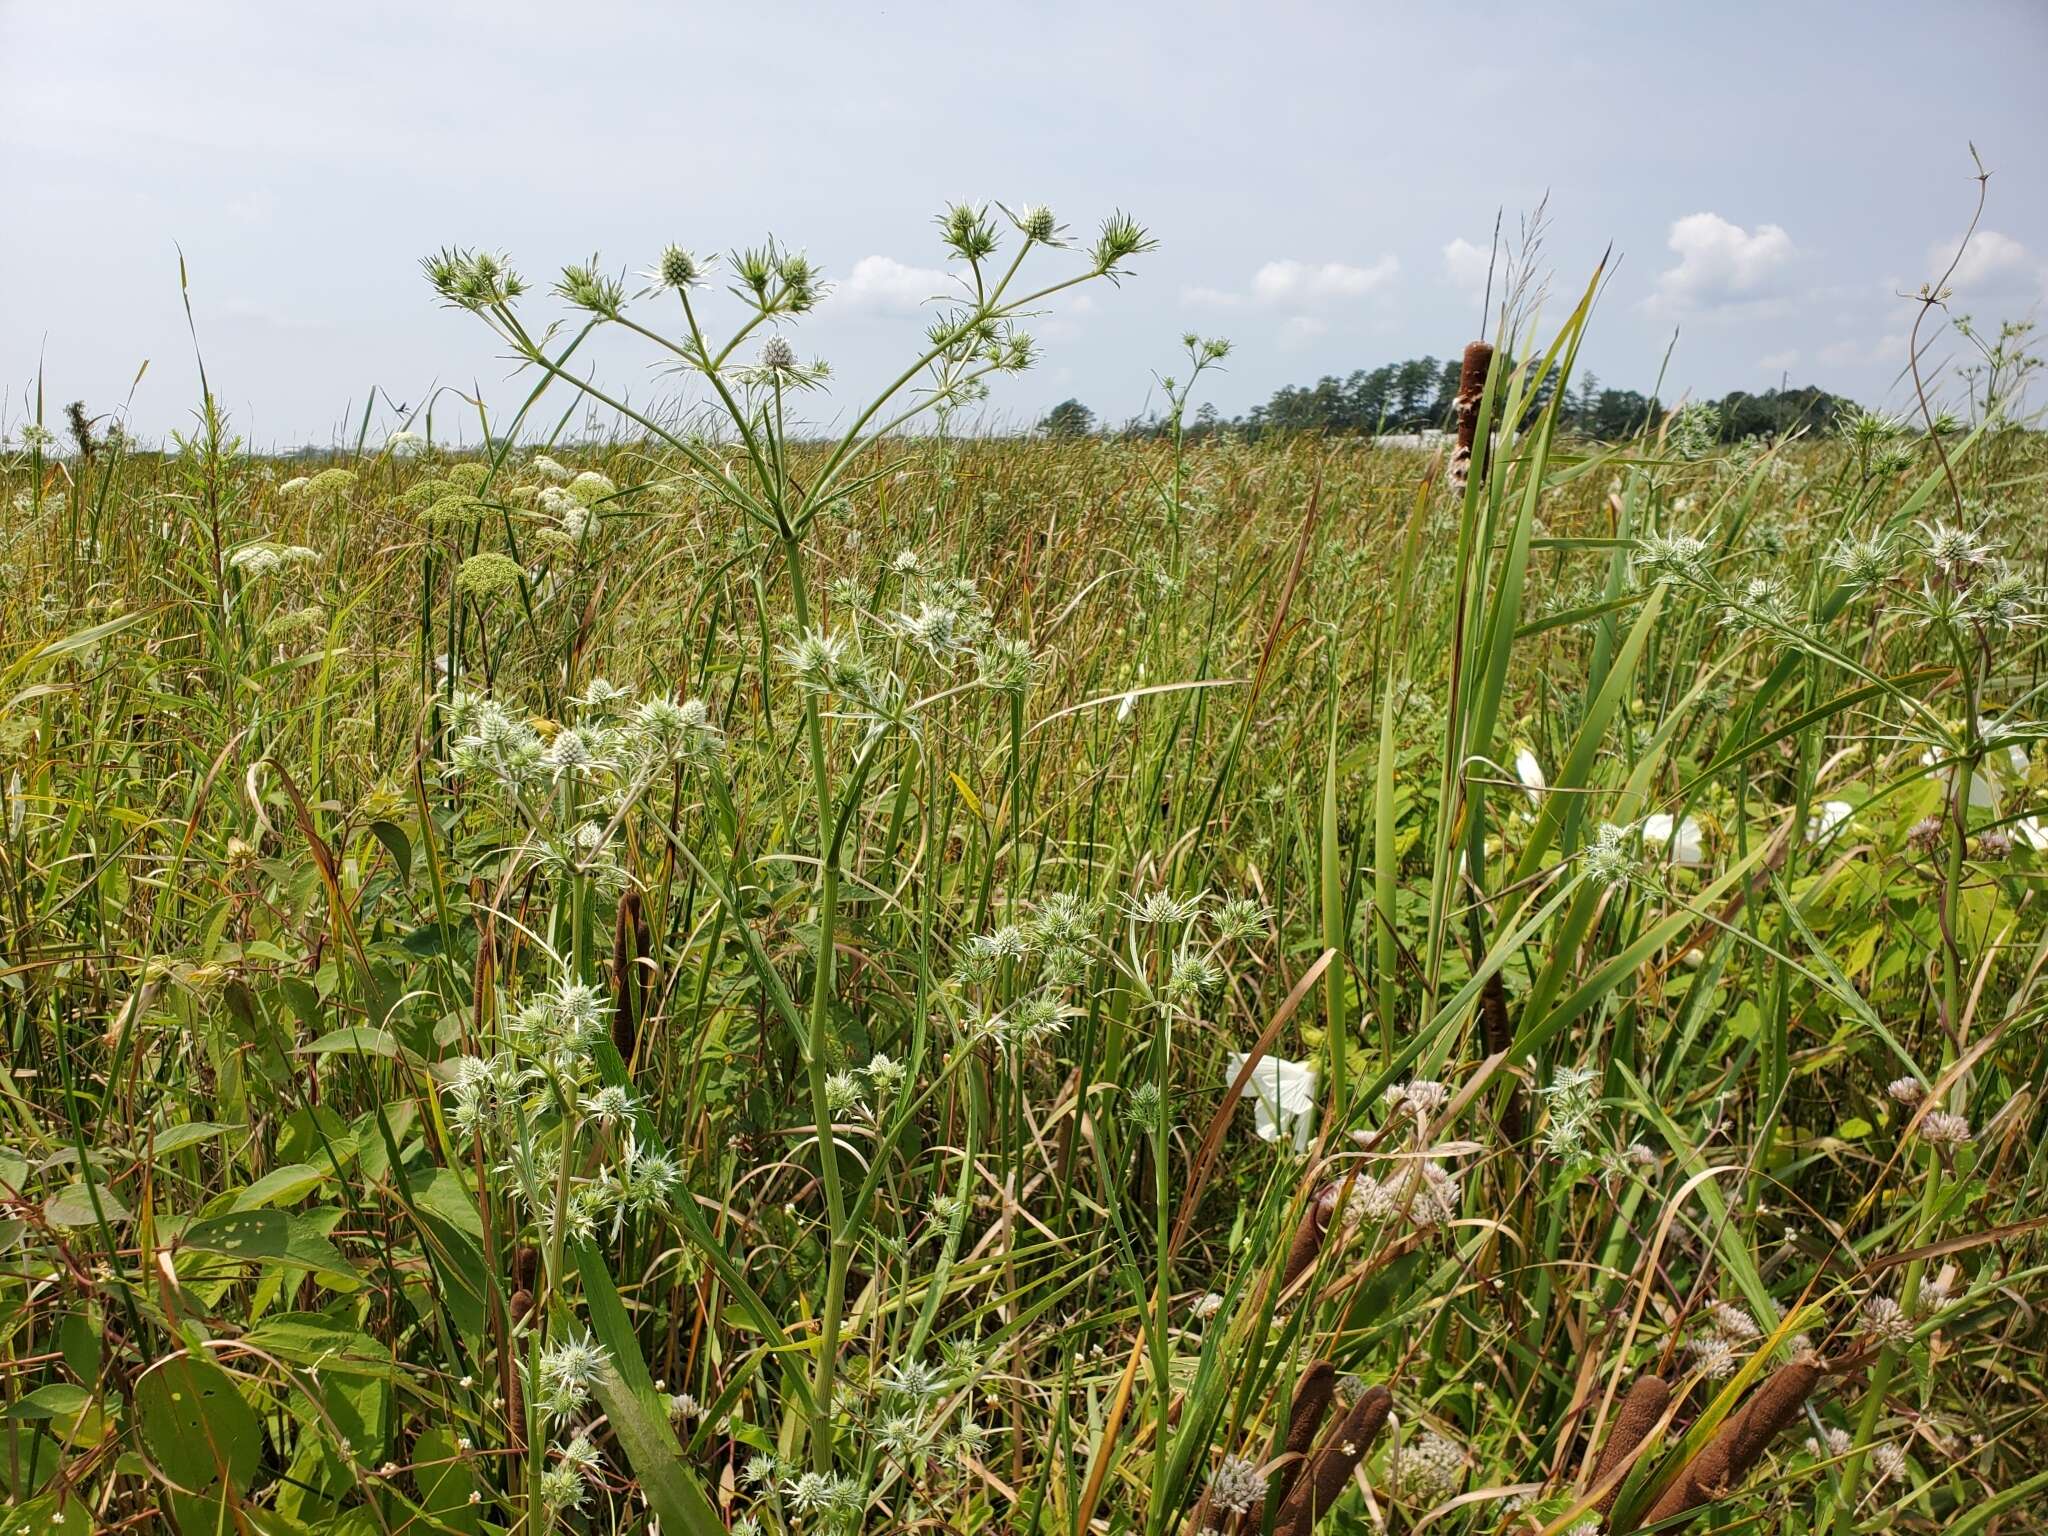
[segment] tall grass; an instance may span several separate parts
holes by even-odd
[[[637,304],[593,262],[556,285],[576,327],[545,329],[501,259],[449,251],[428,276],[527,363],[533,394],[468,454],[407,434],[308,476],[244,451],[208,393],[179,452],[62,458],[40,432],[5,463],[0,520],[0,992],[9,1061],[0,1170],[7,1528],[265,1532],[871,1530],[1620,1532],[1660,1519],[1715,1530],[2021,1532],[2041,1495],[2043,858],[2038,591],[2044,462],[2037,438],[1999,419],[1930,432],[1867,416],[1839,442],[1706,450],[1683,414],[1617,446],[1570,440],[1536,382],[1576,359],[1598,278],[1552,335],[1504,321],[1461,465],[1367,442],[1186,440],[1187,389],[1226,349],[1193,337],[1162,438],[1041,443],[910,433],[1031,356],[1016,327],[1053,287],[1119,273],[1148,243],[1124,218],[1078,251],[1040,209],[998,225],[971,207],[941,220],[969,286],[892,390],[826,441],[802,424],[819,373],[784,338],[820,290],[809,264],[774,246],[711,264],[672,249]],[[635,418],[607,442],[559,438],[583,400],[624,407],[576,358],[594,326],[627,327],[700,383],[711,419]]]

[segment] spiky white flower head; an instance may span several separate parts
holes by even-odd
[[[1610,887],[1626,884],[1635,873],[1637,867],[1628,845],[1629,833],[1627,828],[1610,823],[1602,823],[1581,854],[1587,880],[1596,885]]]
[[[534,1395],[535,1406],[547,1417],[557,1422],[568,1418],[588,1402],[593,1388],[610,1368],[610,1354],[589,1335],[561,1340],[544,1350],[539,1360]]]
[[[702,281],[706,265],[681,246],[671,243],[664,248],[654,268],[645,274],[661,286],[681,291]]]
[[[1839,573],[1844,584],[1859,592],[1884,585],[1898,575],[1899,557],[1897,545],[1889,533],[1881,532],[1845,537],[1832,546],[1824,557],[1826,565]]]
[[[762,346],[759,357],[759,365],[762,369],[775,373],[785,373],[794,370],[797,364],[796,352],[787,339],[778,335],[769,337]]]
[[[1907,1456],[1903,1447],[1894,1442],[1886,1442],[1873,1448],[1871,1452],[1871,1464],[1877,1479],[1880,1483],[1903,1482],[1908,1474]]]
[[[1225,1299],[1220,1293],[1208,1292],[1196,1298],[1189,1307],[1190,1316],[1197,1322],[1204,1322],[1216,1316],[1222,1309]]]
[[[39,422],[26,422],[21,429],[21,439],[24,449],[32,452],[49,450],[56,445],[57,439],[56,434]]]
[[[1913,1325],[1898,1302],[1892,1298],[1880,1295],[1867,1298],[1859,1309],[1864,1330],[1871,1338],[1883,1345],[1895,1347],[1909,1344],[1913,1337]]]
[[[865,1099],[865,1090],[859,1078],[852,1072],[835,1072],[827,1076],[825,1083],[825,1098],[828,1110],[835,1115],[845,1113],[861,1106]]]
[[[1224,978],[1221,967],[1206,954],[1194,949],[1183,948],[1175,955],[1162,990],[1165,1001],[1172,1006],[1186,1008],[1191,1007],[1221,986]]]
[[[583,1101],[584,1113],[600,1125],[608,1127],[631,1117],[635,1107],[631,1094],[623,1085],[604,1085],[593,1093],[587,1094]]]
[[[1208,1499],[1212,1508],[1234,1514],[1245,1514],[1261,1505],[1266,1496],[1268,1479],[1255,1463],[1242,1457],[1228,1456],[1212,1472],[1207,1487]]]
[[[1674,577],[1696,585],[1708,582],[1711,577],[1709,565],[1710,547],[1702,538],[1688,534],[1664,534],[1652,533],[1641,539],[1631,562],[1634,569],[1655,579]]]
[[[899,1090],[906,1079],[908,1070],[905,1064],[896,1061],[884,1054],[878,1052],[870,1060],[864,1069],[876,1093],[882,1096],[888,1096]]]
[[[1248,943],[1264,937],[1271,917],[1271,910],[1252,898],[1234,897],[1223,901],[1214,915],[1213,923],[1218,939],[1228,943]]]
[[[1188,922],[1200,913],[1205,901],[1203,894],[1181,897],[1163,889],[1150,891],[1142,897],[1125,905],[1124,910],[1131,919],[1141,924],[1156,925],[1172,925]]]
[[[1921,1119],[1918,1130],[1919,1139],[1937,1147],[1950,1148],[1966,1144],[1973,1139],[1973,1131],[1966,1117],[1956,1113],[1938,1110],[1929,1112]]]
[[[1983,565],[1991,558],[1992,548],[1978,531],[1939,521],[1920,524],[1926,557],[1949,580],[1965,579],[1975,567]]]

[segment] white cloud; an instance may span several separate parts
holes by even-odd
[[[1328,322],[1316,316],[1298,315],[1289,318],[1283,325],[1279,335],[1281,345],[1289,347],[1302,346],[1324,335],[1328,329]]]
[[[910,266],[883,254],[865,256],[855,263],[844,282],[837,287],[836,295],[853,307],[868,310],[903,312],[913,311],[932,298],[955,293],[954,279],[945,271]]]
[[[1398,258],[1388,253],[1367,268],[1340,262],[1306,263],[1292,259],[1269,261],[1260,268],[1251,280],[1254,297],[1267,304],[1316,302],[1363,297],[1391,280],[1399,270]]]
[[[1399,259],[1389,252],[1368,266],[1334,261],[1313,263],[1292,259],[1271,259],[1256,270],[1246,292],[1194,285],[1182,288],[1182,302],[1196,307],[1235,311],[1253,306],[1301,311],[1323,308],[1335,303],[1363,298],[1385,287],[1399,273]]]
[[[1758,360],[1758,368],[1765,372],[1776,373],[1785,371],[1797,365],[1802,355],[1797,347],[1767,353]]]
[[[1458,237],[1442,247],[1445,276],[1452,285],[1471,298],[1477,299],[1483,295],[1493,262],[1491,251]]]
[[[2011,292],[2041,284],[2048,271],[2035,262],[2022,242],[1995,230],[1981,229],[1973,233],[1957,261],[1959,239],[1936,243],[1929,251],[1929,280],[1938,278],[1955,262],[1955,271],[1948,281],[1950,288],[1959,293],[1973,290]]]
[[[1785,230],[1774,224],[1760,224],[1751,232],[1710,211],[1681,217],[1671,225],[1666,245],[1680,260],[1658,276],[1654,302],[1669,309],[1693,311],[1725,307],[1769,297],[1775,290],[1777,280],[1795,256],[1795,246]]]
[[[1907,357],[1908,337],[1905,332],[1885,333],[1873,338],[1843,338],[1821,349],[1816,360],[1823,366],[1837,368],[1877,366],[1903,366]]]

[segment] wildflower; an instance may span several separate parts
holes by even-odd
[[[1806,839],[1809,844],[1819,842],[1828,837],[1854,814],[1854,807],[1848,802],[1837,800],[1827,800],[1809,814]]]
[[[1728,1339],[1717,1333],[1697,1337],[1687,1342],[1687,1348],[1693,1357],[1696,1365],[1706,1379],[1720,1380],[1732,1375],[1740,1361],[1734,1347]]]
[[[547,1349],[540,1357],[533,1396],[535,1404],[543,1415],[557,1422],[567,1419],[587,1403],[593,1386],[611,1366],[606,1350],[589,1336],[561,1340]]]
[[[1122,1110],[1122,1120],[1136,1130],[1148,1132],[1158,1127],[1164,1101],[1156,1081],[1147,1080],[1134,1086],[1129,1092]],[[1262,1129],[1261,1134],[1264,1139],[1273,1139]]]
[[[1899,1347],[1909,1344],[1913,1337],[1913,1325],[1897,1301],[1885,1296],[1873,1296],[1865,1300],[1860,1310],[1864,1330],[1875,1341],[1888,1347]]]
[[[1213,922],[1218,938],[1224,942],[1247,943],[1264,936],[1271,915],[1270,910],[1251,898],[1231,898],[1224,901],[1217,910]]]
[[[502,553],[484,552],[467,558],[457,571],[456,584],[457,591],[480,604],[517,589],[524,572],[517,562]]]
[[[1268,1055],[1259,1060],[1244,1085],[1240,1095],[1254,1099],[1256,1133],[1261,1140],[1274,1141],[1285,1131],[1292,1131],[1296,1151],[1306,1151],[1316,1100],[1317,1070],[1308,1061],[1295,1062]],[[1235,1082],[1248,1057],[1241,1053],[1233,1053],[1228,1060],[1226,1082]]]
[[[825,1086],[825,1097],[828,1110],[835,1115],[842,1114],[860,1107],[864,1102],[865,1094],[859,1079],[851,1072],[838,1072],[827,1075]]]
[[[1586,878],[1596,885],[1612,887],[1626,883],[1634,872],[1635,865],[1627,846],[1627,829],[1610,823],[1602,823],[1582,854]]]
[[[1038,673],[1040,662],[1026,640],[998,635],[986,642],[977,654],[977,676],[982,685],[1000,693],[1020,696],[1028,692]]]
[[[609,477],[594,471],[585,471],[575,474],[567,486],[567,495],[587,507],[617,494],[617,486]]]
[[[1463,1479],[1464,1453],[1456,1443],[1433,1431],[1426,1431],[1415,1439],[1398,1445],[1390,1461],[1389,1472],[1395,1486],[1404,1498],[1417,1502],[1439,1499],[1454,1492]]]
[[[1907,1475],[1907,1457],[1904,1448],[1894,1442],[1887,1442],[1873,1448],[1871,1452],[1871,1464],[1879,1483],[1903,1482]]]
[[[858,685],[865,675],[844,637],[814,628],[780,651],[780,658],[802,689],[820,692],[843,690]]]
[[[1940,847],[1943,837],[1943,823],[1941,817],[1929,816],[1918,820],[1908,829],[1907,844],[1922,855],[1931,855]]]
[[[1385,1092],[1384,1099],[1391,1117],[1398,1118],[1404,1116],[1412,1118],[1419,1127],[1425,1127],[1440,1113],[1450,1096],[1449,1090],[1443,1083],[1431,1080],[1418,1079],[1390,1086]]]
[[[606,1085],[593,1094],[586,1095],[583,1101],[584,1113],[600,1125],[608,1127],[630,1117],[635,1109],[630,1091],[619,1085]]]
[[[1222,984],[1223,975],[1220,967],[1206,955],[1183,948],[1174,958],[1163,988],[1164,997],[1169,1006],[1188,1007],[1195,1005],[1204,996],[1215,991]]]
[[[770,374],[779,375],[793,371],[797,363],[796,355],[790,343],[782,336],[770,336],[763,345],[759,357],[759,366]]]
[[[767,1453],[757,1453],[748,1459],[741,1471],[741,1480],[750,1486],[761,1487],[775,1480],[780,1470],[776,1457]]]
[[[1011,215],[1013,223],[1028,241],[1039,244],[1056,245],[1063,243],[1059,238],[1061,230],[1051,209],[1043,204],[1026,204]]]
[[[1748,1342],[1758,1339],[1762,1331],[1747,1310],[1730,1303],[1717,1300],[1706,1309],[1707,1319],[1716,1332],[1731,1341]]]
[[[663,287],[682,291],[702,281],[706,266],[688,251],[675,244],[669,244],[663,250],[655,267],[645,274]]]
[[[1245,1458],[1228,1456],[1212,1472],[1206,1488],[1211,1508],[1228,1513],[1245,1514],[1262,1504],[1267,1492],[1267,1477],[1256,1464]]]
[[[1695,585],[1703,585],[1711,580],[1708,566],[1709,546],[1697,536],[1686,534],[1665,535],[1652,533],[1641,540],[1631,562],[1634,567],[1655,577],[1672,576]]]
[[[536,452],[528,462],[528,469],[541,481],[555,485],[566,485],[573,477],[573,472],[548,455]]]
[[[1918,1132],[1920,1139],[1935,1147],[1950,1148],[1968,1143],[1973,1139],[1973,1131],[1966,1117],[1960,1114],[1940,1110],[1930,1112],[1920,1121]]]
[[[1966,529],[1942,522],[1920,524],[1926,557],[1951,582],[1965,579],[1973,569],[1991,559],[1991,548],[1978,531]]]
[[[1853,1438],[1845,1429],[1831,1426],[1824,1430],[1824,1440],[1809,1436],[1805,1441],[1804,1448],[1810,1455],[1837,1458],[1848,1455],[1853,1448]]]
[[[668,1414],[672,1423],[682,1424],[697,1420],[701,1415],[701,1407],[696,1398],[687,1392],[670,1395],[668,1406]]]
[[[1829,548],[1824,557],[1827,566],[1839,572],[1844,584],[1859,592],[1884,585],[1897,574],[1897,549],[1889,534],[1880,533],[1845,537]]]
[[[1219,1293],[1209,1292],[1197,1298],[1189,1306],[1190,1315],[1196,1322],[1205,1322],[1219,1313],[1224,1305],[1225,1298]]]
[[[2010,833],[1995,828],[1983,832],[1977,839],[1974,855],[1980,862],[2002,862],[2010,857],[2014,847],[2014,840]]]
[[[1139,923],[1153,925],[1170,925],[1188,922],[1199,914],[1204,904],[1204,897],[1199,894],[1188,897],[1177,897],[1165,890],[1156,890],[1123,908],[1130,918]]]
[[[1672,864],[1684,866],[1695,866],[1705,863],[1702,829],[1698,821],[1689,815],[1679,822],[1667,813],[1654,813],[1644,819],[1642,826],[1645,843],[1668,848]]]

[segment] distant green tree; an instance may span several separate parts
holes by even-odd
[[[1052,408],[1038,425],[1041,434],[1054,439],[1073,439],[1091,435],[1095,428],[1095,413],[1077,399],[1069,398]]]

